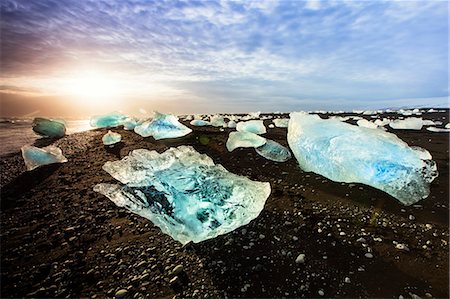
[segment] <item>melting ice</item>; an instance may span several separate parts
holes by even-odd
[[[33,131],[38,134],[42,136],[44,136],[52,138],[59,138],[64,136],[66,132],[65,122],[61,120],[52,120],[44,118],[36,118],[33,120],[32,127]]]
[[[266,128],[264,125],[262,120],[251,120],[249,121],[241,122],[237,123],[236,127],[237,131],[246,132],[250,132],[256,134],[265,134],[266,132]]]
[[[171,138],[176,138],[184,136],[193,131],[178,121],[178,117],[171,114],[164,114],[157,112],[155,112],[154,118],[150,121],[145,122],[140,125],[136,126],[134,129],[135,132],[143,137],[147,137],[152,136],[155,140]]]
[[[94,187],[95,191],[104,194],[116,204],[149,219],[165,233],[182,243],[186,243],[190,241],[199,242],[230,232],[248,223],[259,215],[271,191],[269,183],[252,181],[248,178],[230,173],[220,165],[215,165],[211,158],[206,155],[196,152],[191,146],[181,146],[177,148],[172,148],[161,154],[156,152],[143,149],[133,150],[130,155],[119,161],[107,162],[102,168],[123,184],[99,184]]]
[[[93,127],[102,128],[112,127],[116,127],[123,124],[126,120],[127,116],[119,112],[113,112],[108,114],[95,116],[91,117],[90,121],[90,125]]]
[[[265,144],[255,149],[258,154],[266,158],[266,159],[278,162],[284,162],[290,159],[291,158],[291,154],[289,150],[289,149],[274,141],[270,140],[267,139]]]
[[[429,195],[429,185],[438,175],[435,162],[431,160],[431,156],[429,152],[423,149],[409,146],[392,133],[360,127],[332,120],[324,120],[316,115],[308,115],[292,113],[288,129],[288,143],[303,170],[317,173],[335,181],[344,182],[359,182],[382,190],[396,198],[405,205],[410,205]]]
[[[108,133],[107,133],[102,137],[102,141],[104,145],[112,145],[117,143],[121,141],[121,135],[118,133],[113,132],[109,130]]]
[[[64,156],[60,148],[51,145],[43,148],[38,148],[30,145],[26,145],[21,148],[22,154],[27,170],[32,170],[40,166],[50,164],[67,162],[68,160]]]
[[[266,143],[266,139],[256,134],[249,132],[230,132],[228,139],[226,143],[226,146],[229,152],[230,152],[239,147],[255,147],[253,148],[259,147],[265,144]]]

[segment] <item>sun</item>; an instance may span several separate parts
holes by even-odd
[[[86,72],[77,73],[66,78],[62,82],[62,86],[60,86],[62,93],[82,103],[91,105],[106,104],[109,102],[114,101],[121,95],[120,85],[120,81],[105,73],[93,71]]]

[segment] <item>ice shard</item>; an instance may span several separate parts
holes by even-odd
[[[236,127],[237,131],[244,132],[248,132],[256,134],[265,134],[266,132],[266,128],[264,125],[262,120],[248,120],[250,121],[239,122]]]
[[[43,148],[40,148],[29,145],[26,145],[21,148],[22,156],[24,160],[27,170],[32,170],[40,166],[50,164],[67,162],[68,160],[64,156],[60,148],[51,145]]]
[[[44,118],[36,118],[33,120],[32,127],[33,131],[38,134],[42,136],[53,138],[60,138],[64,136],[66,132],[65,122],[60,120],[52,120]]]
[[[355,182],[366,184],[384,191],[397,199],[405,205],[411,205],[428,196],[430,192],[429,185],[438,175],[436,165],[429,152],[421,148],[410,147],[395,135],[387,132],[360,127],[332,120],[324,120],[316,115],[299,115],[292,112],[288,130],[288,142],[290,147],[303,170],[317,173],[334,181],[350,183]]]
[[[174,115],[170,114],[164,114],[157,112],[155,112],[154,118],[150,121],[145,122],[142,124],[135,127],[134,131],[143,137],[147,137],[152,136],[155,140],[171,138],[176,138],[184,136],[193,131],[178,121],[178,117]]]
[[[95,191],[105,195],[120,207],[124,207],[137,214],[150,220],[165,233],[184,244],[190,241],[199,242],[230,232],[241,226],[245,225],[260,214],[271,191],[270,183],[252,181],[248,178],[230,173],[220,165],[215,165],[212,159],[206,155],[198,153],[190,146],[181,146],[176,148],[172,148],[162,153],[141,149],[132,151],[130,155],[118,161],[108,162],[103,166],[104,170],[123,184],[99,184],[94,187]]]
[[[119,112],[113,112],[108,114],[95,116],[91,117],[90,122],[91,127],[101,128],[116,127],[122,125],[126,121],[127,117],[127,116]]]
[[[291,158],[291,154],[289,149],[276,142],[272,140],[267,139],[265,144],[259,147],[255,148],[256,152],[260,155],[266,158],[266,159],[278,162],[284,162],[290,159]]]
[[[230,152],[239,147],[255,147],[253,148],[259,147],[265,144],[266,143],[266,139],[256,134],[248,132],[230,132],[228,139],[226,143],[226,146],[229,152]]]
[[[121,135],[118,133],[113,132],[109,130],[108,133],[107,133],[102,137],[102,141],[104,145],[112,145],[117,143],[121,141]]]
[[[190,124],[196,126],[206,126],[211,124],[207,121],[201,120],[199,119],[195,119],[191,121]]]

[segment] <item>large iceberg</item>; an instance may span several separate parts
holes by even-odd
[[[154,117],[151,121],[147,121],[135,127],[134,130],[135,132],[143,137],[147,137],[152,136],[155,140],[171,138],[176,138],[184,136],[193,131],[178,121],[178,117],[174,115],[170,114],[163,114],[156,111]]]
[[[104,145],[109,145],[107,146],[113,145],[121,141],[121,135],[118,133],[113,132],[109,130],[102,138],[102,141]]]
[[[29,145],[26,145],[21,148],[22,156],[24,160],[27,170],[32,170],[40,166],[50,164],[67,162],[68,161],[64,155],[62,154],[62,150],[59,148],[51,145],[43,148],[40,148]]]
[[[36,118],[33,120],[32,127],[33,131],[38,134],[42,136],[53,138],[59,138],[64,136],[66,132],[66,129],[64,121],[58,120],[52,120],[44,118]]]
[[[266,159],[278,162],[284,162],[290,159],[291,158],[291,154],[289,150],[289,149],[274,141],[270,140],[267,139],[265,144],[259,147],[255,148],[256,152],[260,155],[266,158]]]
[[[251,120],[249,121],[241,122],[237,123],[236,130],[242,132],[250,132],[256,134],[265,134],[266,132],[266,128],[262,120]]]
[[[127,116],[119,112],[114,112],[107,114],[103,115],[99,115],[91,117],[90,121],[90,125],[93,127],[102,128],[112,127],[116,127],[121,125],[127,120]]]
[[[172,148],[160,154],[155,151],[140,149],[132,151],[130,155],[118,161],[106,162],[103,169],[123,184],[99,184],[94,187],[95,191],[105,195],[116,204],[150,220],[165,233],[184,244],[190,241],[199,242],[230,232],[241,226],[246,225],[260,214],[271,191],[270,183],[252,181],[248,178],[230,173],[220,165],[215,165],[212,159],[206,155],[198,153],[191,146],[181,146],[177,148]]]
[[[230,152],[239,147],[255,147],[253,148],[259,147],[265,144],[266,143],[266,139],[256,134],[249,132],[230,132],[228,139],[226,143],[226,146],[229,152]]]
[[[396,198],[405,205],[411,205],[428,196],[430,192],[429,185],[438,175],[436,165],[429,152],[423,149],[409,146],[392,133],[360,127],[332,120],[324,120],[317,116],[292,113],[288,129],[288,143],[303,170],[317,173],[335,181],[348,183],[355,182],[366,184],[384,191]]]

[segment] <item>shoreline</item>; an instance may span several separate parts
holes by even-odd
[[[68,135],[52,144],[60,147],[70,162],[44,166],[31,172],[15,173],[12,165],[19,168],[22,157],[17,153],[7,159],[2,158],[2,175],[9,173],[11,180],[5,184],[2,177],[2,194],[1,227],[2,297],[112,297],[119,289],[127,289],[130,296],[178,297],[319,297],[319,290],[327,297],[408,297],[411,293],[423,297],[428,293],[435,297],[448,297],[448,171],[448,133],[435,133],[426,131],[389,130],[411,146],[420,146],[428,150],[438,164],[439,176],[431,185],[431,195],[416,205],[405,207],[384,192],[359,184],[343,184],[330,181],[318,175],[301,171],[295,158],[283,163],[272,162],[260,156],[252,149],[238,149],[229,154],[224,146],[230,130],[208,127],[194,127],[183,121],[195,131],[181,138],[156,141],[122,129],[112,129],[122,135],[122,142],[113,148],[104,147],[100,139],[108,129],[97,129]],[[124,158],[132,149],[145,148],[161,152],[178,145],[192,145],[199,153],[204,153],[233,173],[246,176],[253,180],[271,182],[272,193],[259,217],[235,231],[204,242],[183,247],[145,219],[116,206],[111,201],[91,189],[97,183],[115,181],[100,168],[105,162]],[[286,129],[272,128],[264,136],[287,146]],[[172,270],[181,264],[183,276],[176,285],[171,284]],[[305,263],[295,263],[298,254],[305,254]],[[407,245],[409,251],[397,249],[394,242]],[[208,138],[208,144],[199,143],[201,135]],[[10,159],[11,165],[3,162]]]

